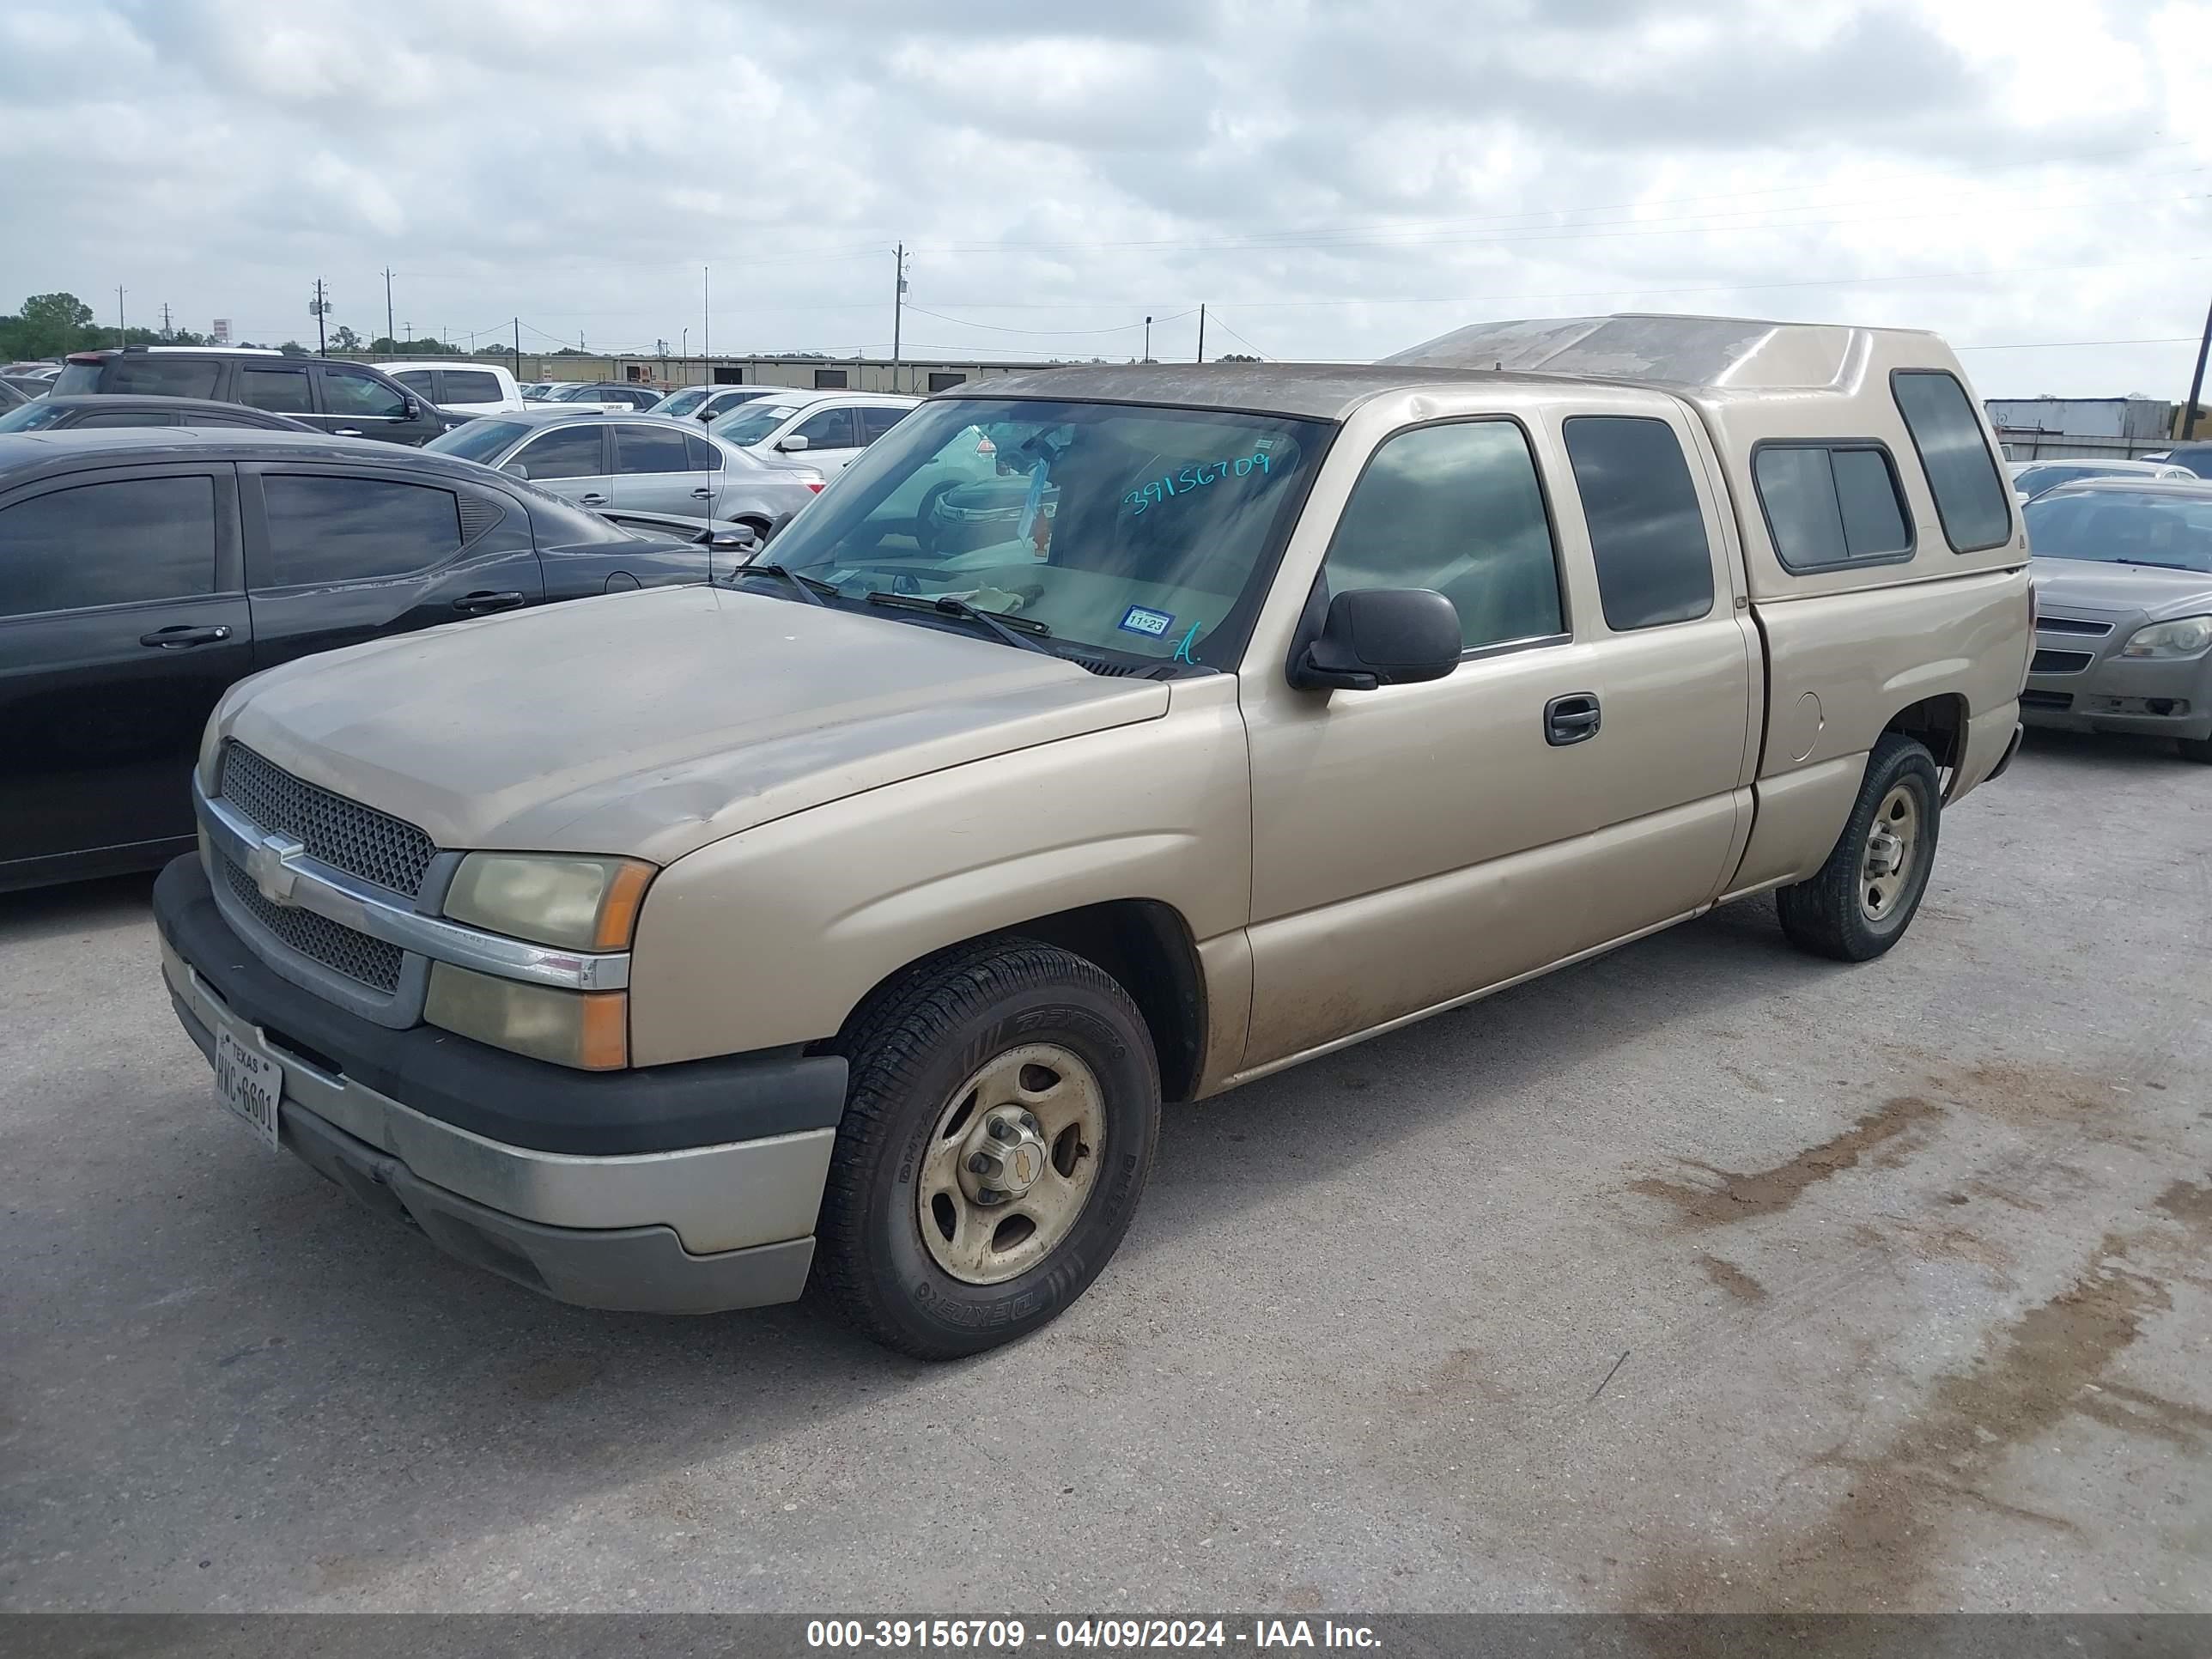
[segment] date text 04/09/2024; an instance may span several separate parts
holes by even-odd
[[[984,1651],[1018,1651],[1026,1647],[1119,1650],[1243,1646],[1260,1650],[1310,1648],[1375,1650],[1381,1643],[1371,1627],[1328,1620],[1266,1619],[1251,1620],[1249,1628],[1235,1628],[1226,1619],[1064,1619],[1033,1626],[1020,1620],[938,1619],[918,1620],[834,1620],[809,1621],[806,1644],[813,1650],[960,1649]]]

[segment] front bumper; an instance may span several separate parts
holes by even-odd
[[[166,869],[155,889],[164,977],[184,1029],[212,1060],[217,1032],[282,1066],[281,1144],[374,1210],[414,1225],[448,1253],[560,1300],[600,1310],[702,1314],[790,1300],[800,1294],[811,1261],[813,1230],[845,1085],[842,1060],[777,1054],[629,1073],[583,1074],[509,1055],[424,1026],[394,1032],[313,998],[263,967],[217,913],[197,858],[185,857]],[[504,1127],[498,1136],[454,1119],[457,1101]],[[566,1150],[578,1139],[618,1145],[617,1152]]]
[[[2112,641],[2093,652],[2087,641],[2056,635],[2039,636],[2039,655],[2087,656],[2090,659],[2076,672],[2030,673],[2021,702],[2021,716],[2030,726],[2082,732],[2129,734],[2199,739],[2212,736],[2212,662],[2204,658],[2179,660],[2128,659],[2115,655],[2125,629],[2118,631]]]

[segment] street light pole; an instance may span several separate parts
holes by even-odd
[[[1146,315],[1144,319],[1145,325],[1143,361],[1149,363],[1152,360],[1151,333],[1153,319],[1151,315]]]
[[[2183,418],[2183,428],[2179,435],[2185,441],[2193,437],[2198,399],[2202,391],[2206,371],[2208,353],[2212,351],[2212,308],[2208,308],[2207,319],[2196,362],[2186,408]]]

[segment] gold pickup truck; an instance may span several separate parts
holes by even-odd
[[[923,1357],[968,1353],[1036,1329],[1082,1294],[1122,1238],[1153,1160],[1159,1114],[1771,889],[1790,939],[1833,959],[1872,959],[1898,942],[1927,887],[1943,811],[2010,761],[2033,627],[2027,545],[1985,423],[1950,351],[1927,333],[1722,319],[1628,317],[1473,327],[1376,366],[1216,365],[1055,368],[932,398],[906,417],[731,579],[461,623],[295,662],[240,684],[211,720],[195,778],[201,848],[163,872],[155,893],[167,987],[227,1104],[261,1135],[458,1256],[561,1299],[597,1308],[703,1313],[820,1294],[884,1343]]]

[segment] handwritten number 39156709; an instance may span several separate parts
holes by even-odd
[[[1128,493],[1124,499],[1134,515],[1140,515],[1150,507],[1176,495],[1188,493],[1232,475],[1242,478],[1256,471],[1266,476],[1271,472],[1268,455],[1263,449],[1248,456],[1185,466],[1176,474],[1165,474]]]

